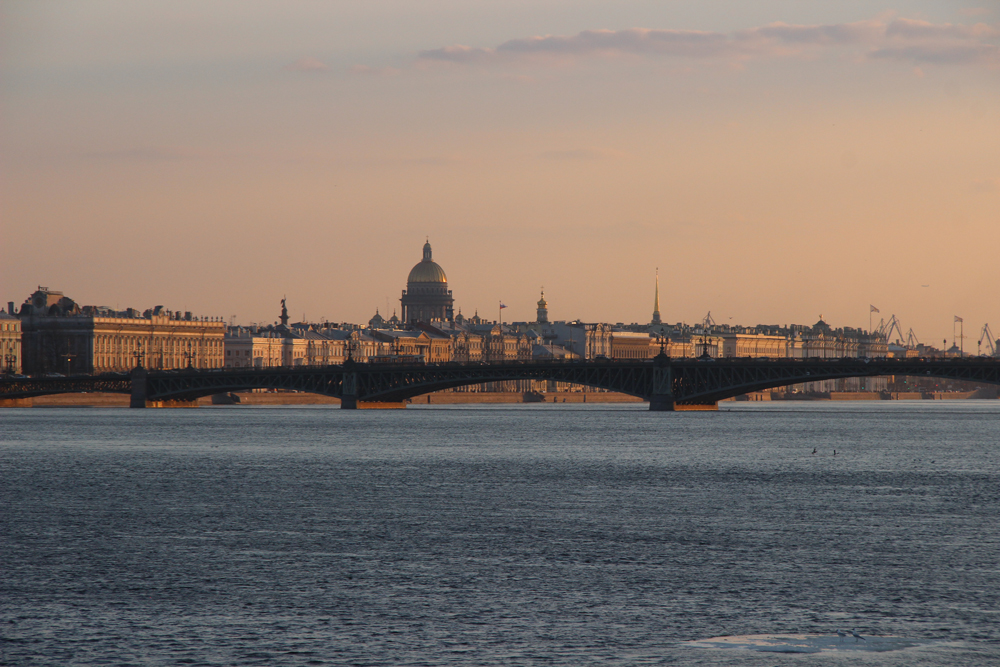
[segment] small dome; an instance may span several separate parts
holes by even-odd
[[[540,300],[537,303],[537,307],[541,309],[547,308],[547,303],[544,297],[544,291],[543,293],[542,291]]]

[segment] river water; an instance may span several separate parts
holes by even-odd
[[[726,404],[718,413],[649,413],[643,405],[416,406],[396,411],[345,411],[328,407],[220,407],[176,410],[12,409],[0,411],[0,663],[7,665],[954,665],[1000,665],[1000,401]],[[857,628],[865,640],[837,638],[836,629]],[[821,652],[788,652],[810,643]]]

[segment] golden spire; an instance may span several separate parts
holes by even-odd
[[[652,324],[661,324],[661,319],[659,307],[659,293],[658,272],[658,268],[657,266],[656,273],[655,293],[654,300],[654,309],[652,319]]]

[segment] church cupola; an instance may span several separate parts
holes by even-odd
[[[542,290],[540,299],[537,303],[536,320],[539,323],[548,323],[547,302],[544,297],[544,290]]]

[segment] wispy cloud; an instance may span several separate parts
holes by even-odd
[[[315,57],[307,56],[287,65],[282,68],[287,71],[304,72],[322,72],[330,69],[328,65]]]
[[[572,149],[568,150],[556,150],[543,152],[539,156],[545,159],[567,161],[585,161],[602,160],[623,157],[625,154],[618,151],[591,149]]]
[[[364,65],[355,65],[350,68],[350,73],[358,75],[378,77],[384,77],[395,76],[401,73],[399,69],[391,67],[381,67],[377,68]]]
[[[92,159],[132,161],[139,162],[156,162],[185,160],[203,157],[202,153],[193,149],[181,147],[163,147],[147,146],[104,151],[94,151],[83,153],[84,157]]]
[[[665,30],[638,28],[622,30],[590,30],[569,36],[551,35],[513,39],[491,48],[456,45],[423,51],[418,56],[419,60],[458,63],[482,63],[515,60],[530,57],[593,57],[627,55],[743,60],[752,58],[810,56],[819,51],[837,48],[858,50],[861,55],[880,59],[891,58],[915,62],[1000,65],[1000,47],[997,43],[1000,30],[983,22],[974,25],[940,24],[902,18],[889,21],[875,19],[851,23],[820,25],[796,25],[777,23],[728,33],[687,30]]]

